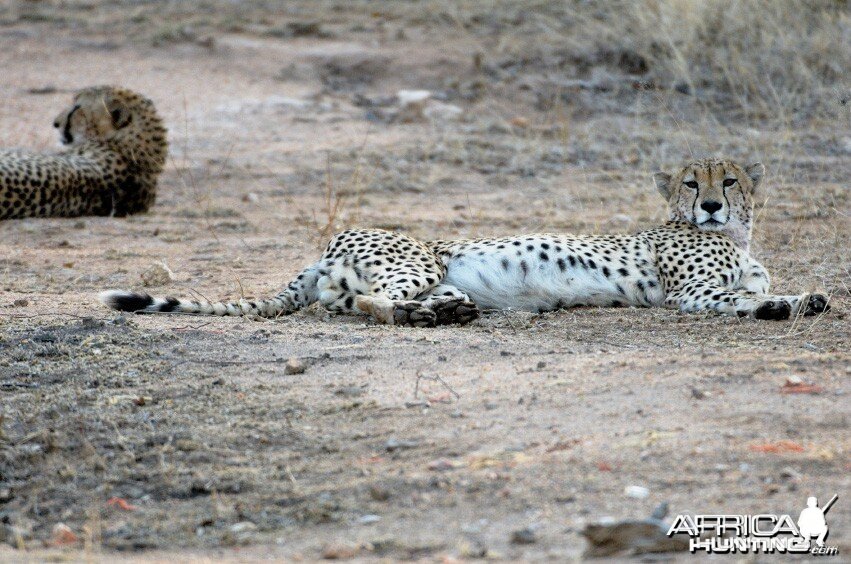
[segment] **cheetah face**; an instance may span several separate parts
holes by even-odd
[[[745,230],[749,236],[753,214],[754,194],[764,174],[764,167],[760,162],[744,167],[727,160],[707,159],[691,163],[675,173],[657,172],[654,177],[657,188],[669,203],[670,219],[692,223],[702,230],[711,231],[728,231],[736,235]]]
[[[129,125],[134,120],[130,109],[119,97],[114,89],[107,87],[95,87],[80,91],[75,97],[71,106],[59,114],[54,121],[54,127],[58,130],[62,144],[71,145],[93,140],[103,140],[108,138],[117,131]]]

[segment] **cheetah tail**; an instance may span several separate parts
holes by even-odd
[[[290,313],[301,307],[289,292],[285,291],[273,298],[261,300],[244,300],[229,302],[217,302],[213,303],[169,297],[163,298],[156,298],[144,293],[139,293],[117,290],[103,291],[99,296],[99,300],[110,308],[121,311],[139,313],[180,313],[223,316],[256,316],[270,318]]]

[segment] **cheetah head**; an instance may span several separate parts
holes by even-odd
[[[56,117],[53,125],[58,130],[61,142],[66,145],[74,145],[88,141],[97,141],[109,139],[119,131],[132,126],[145,114],[150,112],[151,102],[138,94],[122,88],[102,86],[83,89],[76,94],[71,105]]]
[[[760,162],[744,167],[728,160],[704,159],[689,164],[674,173],[657,172],[654,176],[657,189],[668,200],[670,220],[689,222],[702,230],[727,233],[741,248],[748,248],[753,219],[754,197],[766,170]]]

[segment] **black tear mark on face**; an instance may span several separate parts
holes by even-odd
[[[65,144],[71,144],[74,140],[70,130],[72,117],[76,111],[80,109],[80,105],[75,105],[66,118],[64,126],[62,133],[62,142]]]

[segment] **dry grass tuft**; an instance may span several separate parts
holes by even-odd
[[[851,67],[851,12],[846,1],[777,2],[770,0],[646,0],[638,1],[563,3],[524,2],[514,6],[516,19],[526,20],[509,39],[503,39],[497,55],[519,57],[523,63],[539,63],[558,71],[575,72],[580,77],[602,67],[635,76],[657,89],[676,89],[684,93],[697,93],[728,109],[737,108],[749,114],[782,117],[793,110],[800,116],[839,111],[841,98],[848,98]],[[467,20],[481,18],[482,14],[469,13]]]

